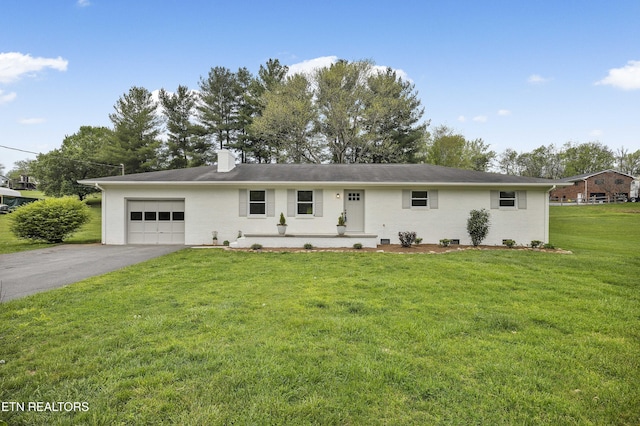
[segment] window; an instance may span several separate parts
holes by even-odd
[[[500,191],[499,196],[499,206],[502,207],[516,207],[516,192],[514,191]]]
[[[172,215],[173,221],[184,221],[184,212],[173,212]]]
[[[162,212],[158,212],[158,220],[161,221],[170,221],[171,219],[171,212],[165,211],[160,211]]]
[[[411,191],[411,206],[414,207],[427,207],[428,205],[428,191]]]
[[[615,182],[616,185],[619,185],[624,184],[624,180],[622,179],[616,179]]]
[[[296,209],[298,215],[313,215],[313,190],[302,190],[297,192],[297,211]]]
[[[130,220],[133,221],[142,221],[143,213],[141,212],[131,212],[130,215]]]
[[[262,190],[249,190],[249,215],[266,215],[266,191]]]
[[[154,211],[150,212],[145,212],[144,215],[144,220],[147,221],[155,221],[156,219],[156,212]]]
[[[604,183],[604,179],[595,179],[595,184],[598,185],[603,185]]]

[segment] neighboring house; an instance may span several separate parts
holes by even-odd
[[[36,190],[36,184],[35,180],[31,177],[26,175],[20,175],[19,179],[10,179],[8,183],[9,188],[16,190]]]
[[[204,245],[212,243],[212,233],[216,231],[219,241],[229,240],[234,247],[246,247],[258,242],[265,247],[302,247],[306,242],[318,247],[350,247],[357,242],[369,247],[387,243],[397,244],[399,231],[416,231],[425,243],[437,243],[442,239],[458,240],[460,244],[471,244],[466,228],[470,210],[483,208],[490,211],[491,226],[485,244],[501,246],[503,239],[513,239],[519,244],[528,244],[533,240],[548,242],[549,214],[549,192],[557,183],[549,180],[462,170],[425,164],[236,164],[234,156],[224,149],[218,153],[218,165],[82,180],[81,184],[92,185],[102,190],[102,243],[107,244],[171,244]],[[338,237],[336,231],[337,218],[345,211],[347,219],[347,231],[345,237]],[[276,227],[281,211],[285,215],[288,227],[286,236],[277,236]]]
[[[579,175],[560,179],[560,181],[569,184],[569,186],[560,187],[552,191],[550,195],[552,201],[571,202],[583,203],[586,202],[610,202],[628,198],[631,190],[631,184],[634,180],[633,176],[613,170],[606,170],[597,172]]]

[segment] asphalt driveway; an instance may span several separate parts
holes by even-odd
[[[88,245],[62,245],[43,249],[0,255],[0,263],[1,301],[6,301],[22,297],[39,292],[68,285],[82,280],[86,278],[103,274],[134,264],[183,249],[185,246],[178,245],[130,246],[115,246],[96,244]]]

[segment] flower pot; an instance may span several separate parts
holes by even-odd
[[[337,231],[338,235],[344,235],[346,231],[346,225],[337,225]]]
[[[287,225],[277,225],[279,235],[285,235],[286,231]]]

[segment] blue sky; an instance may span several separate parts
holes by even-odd
[[[329,62],[333,57],[349,60],[371,59],[378,65],[399,69],[414,83],[432,126],[445,124],[471,139],[481,138],[499,153],[510,147],[524,153],[542,145],[599,141],[615,150],[624,147],[633,153],[640,147],[640,0],[436,1],[286,1],[38,0],[0,0],[0,145],[41,153],[59,147],[65,135],[73,135],[82,125],[111,126],[108,116],[118,98],[133,85],[172,91],[180,84],[196,89],[200,76],[206,76],[211,67],[224,66],[234,71],[243,66],[255,74],[270,57],[301,68],[308,64]],[[0,147],[0,163],[10,170],[14,161],[36,157],[31,154]]]

